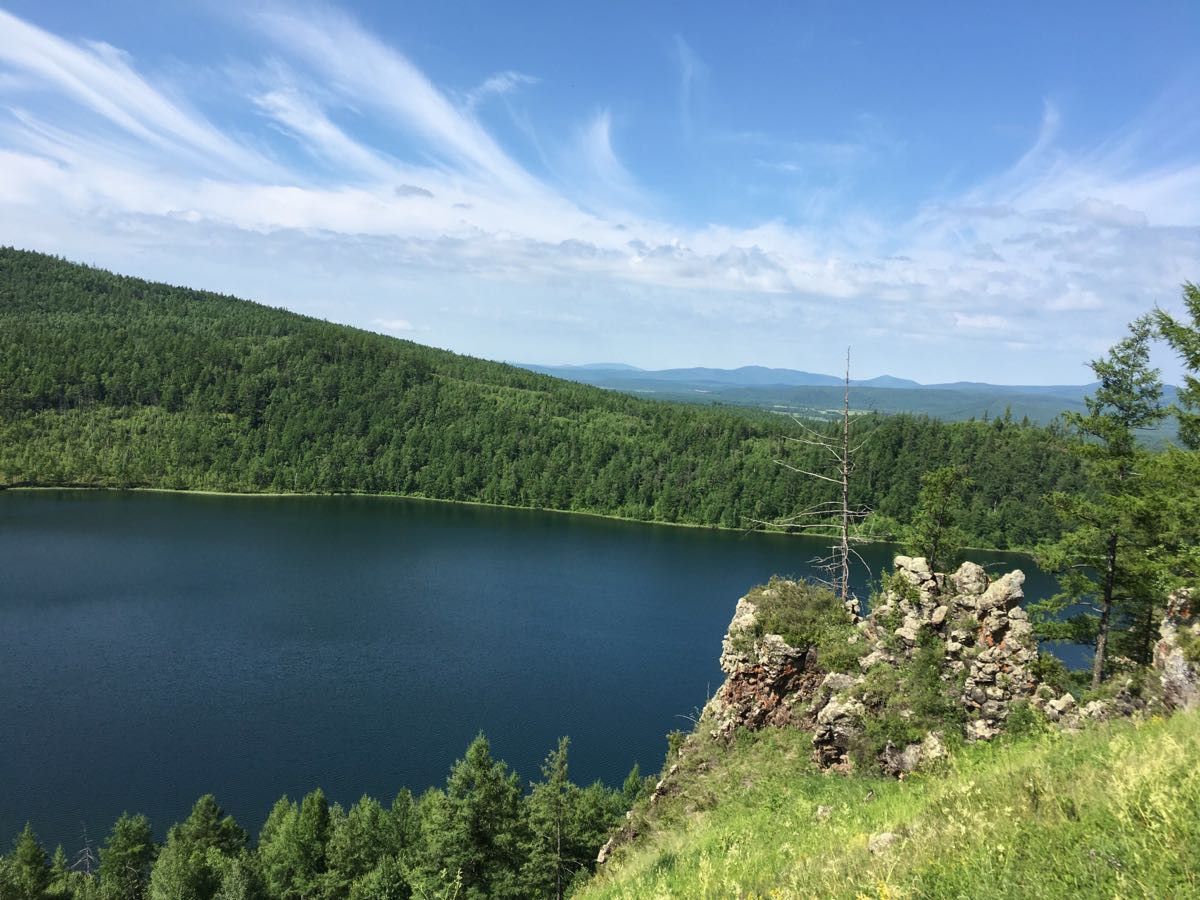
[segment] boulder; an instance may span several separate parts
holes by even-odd
[[[955,588],[960,595],[975,596],[983,594],[989,586],[989,580],[984,569],[977,564],[970,562],[964,562],[952,578]]]

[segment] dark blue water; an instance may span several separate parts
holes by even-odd
[[[659,770],[667,731],[682,727],[720,681],[719,643],[738,597],[774,573],[802,575],[821,544],[793,537],[660,527],[575,516],[375,498],[255,498],[137,493],[7,491],[0,493],[0,835],[4,845],[28,818],[46,843],[77,851],[84,823],[95,840],[123,810],[145,812],[159,831],[185,816],[196,797],[208,791],[254,832],[280,794],[300,795],[317,786],[345,805],[365,793],[388,800],[404,785],[418,792],[442,781],[477,731],[528,781],[561,734],[571,735],[572,778],[618,784],[636,761],[645,773]],[[1052,586],[1025,558],[974,553],[980,563],[1025,569],[1029,597],[1044,596]],[[881,545],[864,554],[876,572],[891,556]]]

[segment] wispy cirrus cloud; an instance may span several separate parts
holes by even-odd
[[[462,166],[511,189],[525,191],[537,186],[520,165],[513,161],[468,109],[454,105],[411,61],[362,29],[345,14],[329,8],[311,7],[302,14],[285,7],[276,7],[252,15],[264,36],[332,81],[331,86],[349,100],[397,117],[412,133],[422,138],[425,149],[445,163]]]
[[[465,104],[469,110],[475,110],[489,98],[494,97],[502,97],[515,92],[525,86],[535,85],[540,81],[536,77],[512,70],[508,70],[491,75],[480,84],[465,95]]]
[[[600,331],[689,335],[724,316],[750,339],[778,341],[786,326],[807,337],[854,334],[885,347],[894,336],[947,346],[947,358],[975,359],[978,348],[1000,341],[1032,359],[1050,347],[1085,358],[1132,315],[1187,278],[1200,255],[1200,161],[1186,150],[1163,154],[1159,134],[1179,128],[1178,116],[1150,116],[1095,147],[1064,147],[1062,112],[1048,102],[1027,149],[1009,167],[955,192],[932,192],[920,206],[897,216],[838,206],[836,173],[885,163],[902,142],[866,116],[844,141],[777,141],[767,134],[747,136],[747,167],[789,177],[821,171],[806,200],[823,206],[819,226],[769,217],[752,226],[673,220],[663,215],[616,148],[637,139],[637,126],[606,104],[549,142],[569,147],[569,164],[553,171],[521,158],[476,115],[485,100],[535,84],[536,78],[513,70],[491,75],[467,93],[437,85],[408,57],[334,8],[272,6],[249,13],[243,20],[262,46],[253,77],[230,81],[242,113],[238,131],[199,111],[204,103],[107,44],[67,40],[0,11],[0,142],[0,239],[91,258],[90,248],[110,248],[111,258],[195,260],[197,247],[219,247],[261,299],[341,296],[350,319],[398,333],[415,320],[446,336],[467,333],[444,308],[445,296],[461,298],[458,320],[553,323],[556,338],[587,350]],[[678,37],[680,122],[687,130],[694,93],[709,71],[687,43]],[[388,306],[399,291],[429,298],[407,301],[402,316]],[[253,274],[270,263],[284,274],[274,279]],[[203,270],[229,289],[215,263]],[[542,316],[531,316],[531,296],[544,305]],[[262,133],[247,132],[246,120],[261,122]]]
[[[686,138],[692,138],[694,125],[694,107],[697,102],[699,92],[703,89],[709,73],[708,66],[682,35],[676,34],[674,38],[674,54],[679,72],[679,98],[678,102],[680,126]]]
[[[12,68],[8,89],[35,86],[53,88],[133,138],[154,146],[167,154],[185,156],[193,165],[210,166],[217,164],[248,174],[266,175],[273,171],[267,160],[233,140],[195,112],[189,111],[149,84],[132,68],[128,59],[120,50],[102,42],[71,43],[39,29],[0,9],[0,32],[6,37],[0,43],[0,63]]]

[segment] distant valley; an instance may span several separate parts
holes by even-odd
[[[517,363],[521,367],[540,373],[604,388],[665,400],[762,408],[783,414],[794,413],[807,417],[828,418],[843,403],[843,379],[837,376],[791,369],[750,366],[732,369],[698,367],[658,370],[646,370],[619,363],[603,363],[574,366],[551,366]],[[851,379],[850,405],[853,411],[923,414],[949,421],[1003,417],[1006,413],[1017,419],[1027,418],[1032,422],[1047,424],[1066,411],[1085,411],[1084,399],[1096,385],[999,385],[964,381],[924,385],[909,379],[883,375],[868,379]],[[1175,401],[1175,387],[1165,386],[1164,403]]]

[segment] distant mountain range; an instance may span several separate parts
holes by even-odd
[[[756,407],[777,412],[826,417],[842,405],[843,379],[837,376],[798,370],[755,366],[727,369],[699,367],[658,370],[645,370],[619,362],[571,366],[517,365],[533,371],[604,388],[667,400]],[[1084,411],[1084,399],[1097,385],[999,385],[968,381],[928,384],[888,375],[867,379],[852,379],[850,403],[853,410],[892,413],[906,412],[930,415],[950,422],[1010,415],[1047,424],[1065,411]],[[1167,386],[1163,402],[1174,401],[1175,387]]]

